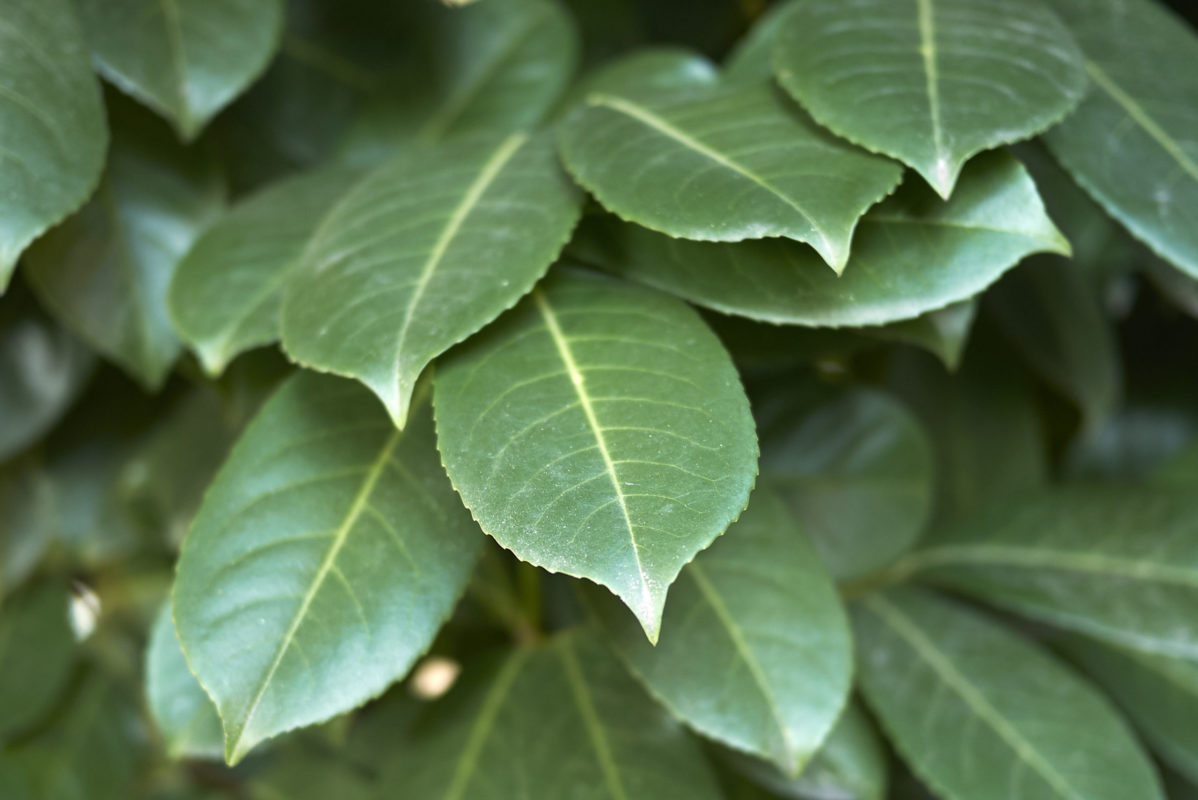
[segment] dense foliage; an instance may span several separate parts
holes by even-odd
[[[1198,35],[1159,0],[548,0],[0,0],[0,580],[0,797],[9,800],[404,798],[408,800],[882,800],[1142,800],[1198,798]]]

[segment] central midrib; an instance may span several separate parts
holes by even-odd
[[[937,176],[943,183],[947,183],[947,170],[948,166],[944,150],[940,110],[938,69],[935,40],[935,27],[932,0],[916,0],[920,35],[920,53],[923,60],[927,91],[929,99],[929,112],[933,133],[933,140],[936,153],[936,166]]]

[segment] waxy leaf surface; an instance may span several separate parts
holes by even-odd
[[[1198,625],[1192,612],[1198,603],[1198,496],[1186,487],[1120,487],[1074,486],[1041,493],[983,510],[937,532],[924,547],[897,565],[903,573],[920,572],[924,577],[1028,616],[1119,644],[1161,654],[1198,659]]]
[[[810,244],[838,274],[845,266],[854,229],[863,212],[892,191],[901,177],[898,165],[850,146],[826,134],[770,86],[715,86],[690,89],[656,90],[600,90],[590,93],[561,125],[559,139],[563,160],[574,177],[611,211],[628,220],[677,238],[729,242],[767,237],[785,237]]]
[[[869,595],[855,604],[853,616],[861,686],[867,701],[898,750],[917,775],[944,800],[1112,800],[1164,798],[1152,766],[1123,721],[1101,694],[1046,652],[981,615],[927,593],[909,590]]]
[[[459,138],[444,144],[410,148],[360,181],[327,215],[288,282],[283,306],[282,339],[288,354],[302,365],[359,379],[380,397],[397,426],[404,425],[413,386],[428,362],[511,307],[544,274],[569,237],[578,216],[581,196],[559,166],[548,136],[486,134]]]
[[[842,276],[833,275],[807,247],[779,239],[729,243],[705,243],[672,238],[604,216],[587,217],[570,252],[581,260],[665,290],[712,309],[772,323],[825,327],[870,326],[908,319],[975,296],[1029,253],[1045,251],[1068,254],[1068,245],[1047,216],[1028,174],[1016,160],[1003,152],[981,156],[966,169],[952,198],[945,203],[922,185],[907,186],[863,217],[853,243],[852,254]]]
[[[439,364],[435,384],[438,443],[451,479],[483,529],[524,561],[606,585],[633,610],[651,640],[656,640],[667,590],[683,566],[724,531],[745,506],[756,474],[757,442],[747,400],[735,369],[719,341],[691,308],[669,296],[587,273],[569,272],[555,276],[516,308]]]
[[[239,94],[266,68],[278,43],[284,12],[279,0],[82,0],[77,4],[99,71],[112,83],[169,119],[184,139],[193,139],[214,115]]]
[[[461,593],[483,540],[438,464],[430,413],[424,405],[406,431],[397,430],[367,392],[352,382],[302,372],[286,382],[251,423],[212,484],[182,550],[173,595],[177,632],[190,666],[216,704],[225,728],[225,758],[235,763],[260,741],[290,729],[318,722],[358,706],[401,677],[426,648]]]
[[[167,753],[173,758],[191,758],[220,759],[223,754],[223,741],[221,721],[211,700],[190,670],[180,647],[171,615],[171,606],[169,600],[162,605],[151,629],[145,662],[146,693],[150,711],[157,726],[165,741]]]
[[[772,490],[757,490],[742,517],[683,570],[670,593],[658,644],[651,645],[626,609],[600,589],[587,595],[601,622],[637,677],[674,715],[706,736],[770,760],[787,773],[797,774],[828,735],[843,708],[851,682],[852,658],[847,620],[828,573],[811,543]]]
[[[279,318],[284,284],[303,253],[320,221],[361,175],[357,170],[333,166],[279,182],[237,204],[200,236],[179,265],[170,284],[168,299],[171,317],[184,340],[195,349],[207,371],[218,375],[233,357],[247,349],[275,341],[279,336]]]
[[[942,197],[951,196],[963,163],[977,152],[1033,136],[1058,122],[1080,102],[1087,85],[1081,52],[1061,21],[1038,0],[994,0],[982,4],[971,0],[814,0],[798,4],[785,16],[774,48],[775,65],[780,82],[822,125],[869,150],[890,155],[915,168]]]
[[[497,663],[468,669],[459,686],[420,719],[389,764],[383,796],[420,798],[424,800],[561,800],[716,800],[720,797],[713,777],[696,742],[646,695],[613,653],[587,633],[575,632],[558,635],[547,643],[514,650]]]
[[[107,131],[99,87],[92,71],[83,34],[70,0],[14,0],[5,3],[0,31],[0,152],[5,156],[0,161],[0,294],[7,284],[19,256],[34,238],[81,206],[95,188],[104,165]]]
[[[1192,133],[1198,124],[1198,72],[1187,69],[1162,71],[1161,64],[1192,64],[1198,57],[1198,37],[1192,28],[1159,3],[1148,0],[1052,0],[1048,4],[1061,15],[1082,47],[1092,89],[1076,112],[1046,135],[1045,142],[1064,167],[1106,211],[1161,256],[1193,277],[1198,277],[1198,142]]]

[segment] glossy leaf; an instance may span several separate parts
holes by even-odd
[[[80,393],[94,363],[90,354],[73,336],[42,313],[25,292],[10,292],[0,306],[0,462],[6,460],[38,439],[58,420]]]
[[[134,111],[120,118],[105,176],[94,198],[77,214],[39,241],[27,256],[25,274],[42,301],[63,324],[151,390],[160,387],[177,356],[181,347],[167,314],[167,288],[177,264],[202,228],[218,215],[224,200],[224,186],[211,160],[180,147],[153,118],[144,119]]]
[[[917,170],[942,197],[950,197],[963,164],[976,153],[1035,135],[1058,122],[1082,100],[1087,84],[1082,55],[1065,26],[1037,0],[998,0],[981,4],[970,0],[915,0],[899,3],[882,0],[857,0],[847,5],[836,0],[814,0],[798,4],[785,19],[776,44],[775,65],[780,82],[822,125],[869,150],[893,156]]]
[[[267,66],[278,43],[283,17],[281,0],[164,0],[155,4],[137,0],[80,0],[78,6],[99,71],[112,83],[169,119],[184,139],[193,139],[216,113],[244,90]]]
[[[48,712],[65,688],[74,656],[74,639],[68,619],[69,596],[63,585],[54,581],[45,581],[7,600],[0,608],[0,735],[12,734],[36,722]]]
[[[778,797],[794,800],[885,800],[887,784],[887,754],[880,739],[860,705],[854,701],[847,705],[830,734],[812,760],[795,779],[788,777],[766,762],[750,757],[729,753],[732,768]]]
[[[727,353],[693,310],[671,297],[589,274],[572,272],[556,276],[497,323],[459,349],[437,369],[435,392],[439,447],[453,483],[485,531],[524,561],[603,584],[632,608],[651,641],[657,640],[666,593],[682,567],[726,529],[746,505],[756,472],[757,444],[747,400]]]
[[[1065,652],[1078,662],[1105,689],[1143,733],[1149,744],[1167,761],[1194,781],[1198,781],[1198,661],[1150,654],[1131,649],[1101,644],[1072,636],[1065,644]]]
[[[464,588],[482,539],[439,467],[427,407],[415,416],[409,430],[398,432],[366,392],[349,382],[302,372],[283,385],[246,430],[208,492],[181,553],[173,595],[177,631],[189,664],[217,706],[224,725],[226,759],[236,763],[258,742],[289,729],[318,722],[365,702],[402,676],[427,646]]]
[[[504,800],[517,796],[533,800],[556,800],[563,797],[591,800],[717,800],[715,782],[695,742],[645,695],[612,653],[589,636],[576,632],[559,635],[547,643],[514,650],[496,663],[467,672],[460,684],[422,719],[389,764],[382,796],[421,798],[425,800]]]
[[[165,741],[167,752],[173,758],[196,758],[219,759],[223,753],[221,721],[212,702],[190,670],[180,647],[171,615],[171,606],[169,600],[162,605],[151,630],[145,663],[146,692],[151,714]]]
[[[4,5],[4,23],[0,30],[0,148],[5,157],[0,162],[0,290],[5,289],[18,258],[31,241],[81,206],[95,188],[104,164],[107,134],[99,88],[88,60],[82,31],[70,0],[13,0]]]
[[[742,517],[683,570],[671,591],[656,647],[647,642],[634,618],[612,597],[598,589],[589,596],[601,622],[634,673],[677,718],[709,737],[772,761],[787,773],[797,774],[828,735],[843,708],[851,680],[851,647],[847,623],[839,599],[819,556],[777,496],[767,490],[758,490]]]
[[[838,274],[844,268],[856,222],[865,210],[891,192],[900,178],[898,166],[850,147],[826,135],[769,87],[716,86],[683,90],[639,90],[629,86],[623,91],[593,91],[561,125],[559,139],[563,160],[575,178],[607,208],[626,219],[673,237],[726,242],[782,236],[810,244]]]
[[[979,157],[964,173],[955,195],[945,203],[921,185],[908,186],[862,218],[845,274],[831,274],[808,248],[778,239],[726,244],[700,243],[671,238],[606,217],[588,217],[570,251],[587,262],[668,291],[715,310],[775,323],[833,327],[878,325],[911,318],[969,298],[983,290],[1022,258],[1033,252],[1069,253],[1068,245],[1046,215],[1027,172],[1016,160],[1003,153]]]
[[[915,416],[890,396],[873,390],[855,389],[814,408],[791,425],[774,427],[764,441],[762,451],[762,483],[777,488],[808,534],[833,575],[840,579],[855,577],[881,567],[911,547],[922,533],[932,513],[934,456],[926,434]]]
[[[1071,486],[1027,497],[1019,502],[986,509],[936,533],[924,547],[896,567],[903,573],[919,572],[922,576],[1022,614],[1118,644],[1164,654],[1198,659],[1198,629],[1192,611],[1198,601],[1198,496],[1183,487],[1105,487]]]
[[[168,298],[171,317],[184,340],[195,349],[208,373],[219,374],[236,355],[250,348],[275,341],[279,335],[279,317],[284,284],[325,214],[347,193],[359,175],[359,171],[335,165],[274,184],[237,204],[201,235],[182,260],[171,281]]]
[[[1125,798],[1164,799],[1154,769],[1119,716],[1099,693],[1043,650],[980,615],[930,594],[908,590],[867,596],[856,604],[853,616],[858,643],[860,680],[866,699],[904,759],[938,796],[951,800],[995,800],[1015,796],[1029,800],[1121,800]]]
[[[1193,277],[1198,277],[1198,145],[1192,137],[1198,100],[1198,75],[1184,70],[1164,77],[1158,67],[1162,60],[1183,64],[1198,58],[1198,38],[1190,27],[1161,4],[1147,0],[1050,0],[1048,4],[1061,15],[1082,47],[1092,88],[1075,114],[1045,136],[1046,143],[1065,168],[1100,205],[1154,251]]]
[[[413,386],[428,362],[511,307],[548,270],[575,226],[581,198],[559,167],[551,144],[545,135],[487,135],[459,139],[437,147],[411,148],[361,181],[335,205],[315,233],[286,289],[282,320],[283,347],[300,364],[359,379],[378,394],[397,426],[404,425]]]

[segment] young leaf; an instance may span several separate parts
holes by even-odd
[[[899,3],[882,0],[860,0],[848,8],[836,0],[815,0],[798,4],[783,22],[774,53],[779,82],[824,126],[869,150],[890,155],[915,168],[942,197],[950,197],[963,164],[978,152],[1034,136],[1059,121],[1082,100],[1087,84],[1082,55],[1063,23],[1037,0],[915,0]]]
[[[647,91],[632,85],[623,88],[592,92],[562,124],[558,137],[564,162],[576,179],[610,210],[624,218],[673,237],[726,242],[782,236],[810,244],[838,274],[845,266],[854,229],[863,212],[894,189],[902,173],[896,164],[857,150],[828,136],[768,86],[712,86],[683,90]]]
[[[694,311],[672,297],[589,274],[572,272],[556,276],[480,336],[472,339],[440,365],[434,382],[439,447],[453,483],[485,531],[521,559],[569,575],[588,578],[611,589],[634,611],[650,639],[656,642],[666,593],[682,567],[726,529],[745,507],[756,472],[757,443],[748,403],[728,354]]]
[[[207,372],[220,374],[232,358],[250,348],[275,341],[279,335],[279,316],[284,284],[312,236],[312,232],[337,201],[347,193],[360,174],[357,170],[335,165],[277,183],[237,204],[199,237],[178,266],[170,285],[168,303],[172,320],[183,339],[196,350]]]
[[[214,705],[190,670],[180,647],[171,613],[170,600],[163,603],[151,629],[145,662],[146,693],[151,714],[165,740],[167,752],[173,758],[219,759],[223,753],[221,720]]]
[[[794,800],[885,800],[887,784],[887,754],[879,737],[860,705],[853,701],[846,705],[836,724],[811,761],[796,778],[786,776],[769,763],[730,751],[722,751],[723,761],[733,769],[778,797]]]
[[[94,365],[93,357],[73,336],[42,313],[25,291],[9,292],[0,306],[0,462],[7,460],[39,438],[56,423],[78,396]]]
[[[260,741],[293,728],[318,722],[362,704],[402,676],[428,645],[462,591],[483,540],[438,465],[428,407],[415,414],[407,431],[396,431],[371,397],[354,383],[301,372],[284,384],[248,427],[210,488],[181,553],[173,595],[176,626],[186,659],[217,706],[224,724],[226,758],[234,764]]]
[[[880,568],[911,547],[922,533],[931,516],[933,493],[933,454],[929,440],[918,420],[901,404],[885,393],[858,388],[814,409],[788,427],[776,426],[763,437],[762,483],[776,487],[808,533],[832,574],[842,580]]]
[[[1184,487],[1070,486],[1022,498],[1020,502],[991,507],[938,531],[925,546],[895,566],[903,574],[920,573],[923,577],[1029,616],[1111,642],[1163,654],[1198,659],[1198,628],[1192,611],[1198,601],[1198,495]]]
[[[194,139],[214,115],[239,94],[265,69],[278,44],[283,18],[281,0],[164,0],[155,4],[137,0],[79,0],[79,8],[98,69],[112,83],[169,119],[184,139]]]
[[[148,390],[160,388],[181,347],[167,314],[167,288],[177,264],[202,228],[218,215],[224,201],[224,186],[212,160],[178,146],[162,124],[135,107],[119,118],[105,177],[94,198],[81,211],[45,236],[27,254],[24,272],[35,292],[64,325],[124,369]]]
[[[878,325],[912,318],[977,295],[1027,254],[1046,251],[1067,254],[1070,248],[1045,213],[1030,177],[1017,161],[1003,152],[981,156],[968,166],[953,197],[945,203],[921,185],[904,186],[898,194],[864,216],[854,239],[852,256],[843,275],[831,274],[807,247],[777,239],[725,244],[693,242],[661,235],[636,225],[622,224],[609,217],[588,217],[570,251],[582,260],[668,291],[715,310],[773,323],[833,327]]]
[[[335,205],[316,232],[288,284],[282,311],[282,338],[288,354],[303,365],[360,379],[380,397],[397,426],[405,424],[412,389],[424,368],[436,356],[482,327],[516,302],[544,274],[565,243],[577,220],[582,197],[561,171],[548,136],[484,134],[457,139],[442,145],[410,148],[359,183]]]
[[[0,294],[5,289],[18,258],[33,239],[77,209],[94,190],[104,165],[107,134],[99,88],[88,61],[82,32],[70,0],[13,0],[4,5],[4,23],[0,28],[0,151],[0,185],[5,188],[0,194]]]
[[[1084,51],[1092,89],[1076,112],[1045,136],[1046,143],[1065,168],[1101,206],[1162,257],[1194,277],[1198,277],[1198,145],[1191,134],[1198,119],[1198,74],[1183,69],[1164,77],[1159,68],[1162,59],[1174,63],[1190,63],[1198,58],[1198,39],[1188,25],[1159,3],[1148,0],[1050,0],[1049,5],[1061,14]]]
[[[1043,650],[976,613],[926,593],[908,590],[866,596],[854,606],[853,620],[858,643],[860,681],[868,703],[911,768],[944,800],[998,800],[1016,796],[1025,800],[1113,800],[1164,798],[1153,768],[1124,723],[1101,695]]]
[[[74,639],[68,619],[69,594],[57,581],[45,581],[7,600],[0,609],[0,736],[15,733],[35,722],[49,710],[65,687],[74,656]]]
[[[1065,644],[1066,652],[1078,661],[1114,699],[1139,728],[1153,748],[1167,761],[1193,781],[1198,782],[1198,661],[1157,655],[1126,648],[1101,644],[1078,637],[1071,637]]]
[[[397,750],[385,778],[382,796],[445,800],[508,800],[515,797],[537,800],[583,797],[603,800],[715,800],[720,796],[713,777],[695,742],[648,698],[610,651],[582,632],[560,634],[546,644],[522,647],[484,669],[469,671],[450,695],[431,709]]]
[[[586,596],[632,671],[677,718],[711,738],[770,760],[788,774],[797,774],[827,736],[843,708],[851,682],[851,647],[846,619],[837,594],[814,548],[773,491],[758,489],[740,520],[683,570],[672,589],[656,647],[650,645],[629,613],[611,596],[599,589]]]

